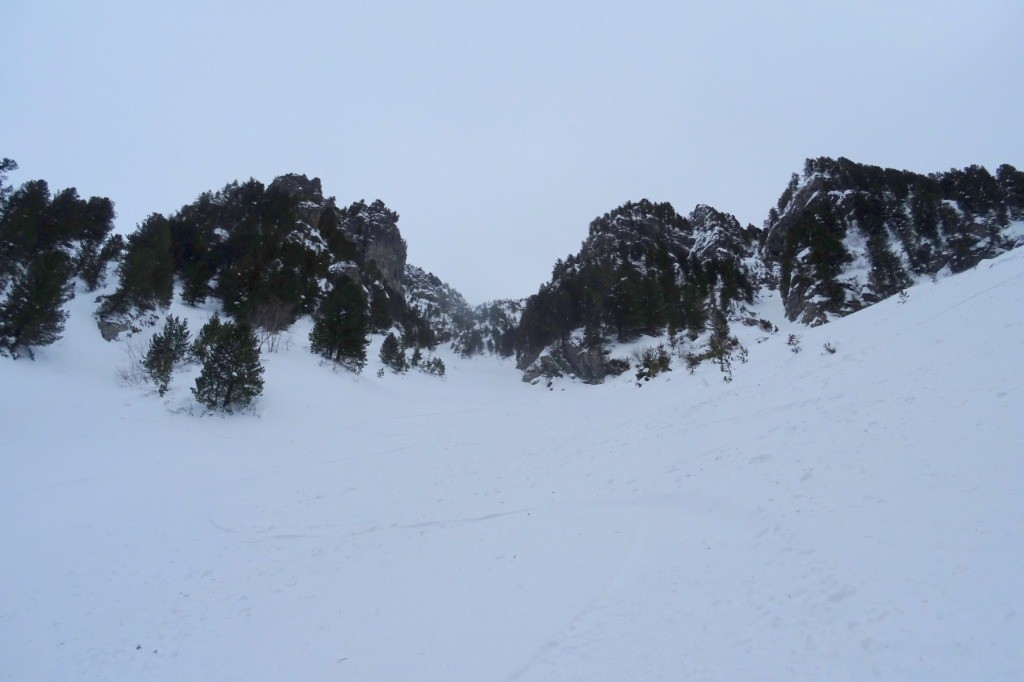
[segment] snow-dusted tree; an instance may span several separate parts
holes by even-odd
[[[189,349],[189,333],[186,322],[172,315],[167,318],[163,331],[156,334],[151,338],[147,353],[142,363],[147,372],[153,380],[157,384],[159,395],[163,396],[166,392],[172,375],[175,364],[185,359]]]
[[[445,376],[446,368],[444,363],[439,357],[432,357],[424,362],[421,366],[421,368],[425,373],[441,377]]]
[[[222,322],[220,318],[219,313],[215,313],[200,330],[196,338],[189,349],[193,359],[199,362],[205,362],[209,354],[211,347],[221,332]]]
[[[72,269],[69,257],[60,250],[48,250],[40,254],[25,266],[16,268],[16,272],[9,283],[6,297],[0,301],[0,351],[7,351],[16,359],[22,351],[34,358],[31,347],[48,345],[61,338],[68,314],[61,308],[71,297],[71,287],[69,281]]]
[[[235,408],[247,406],[254,398],[262,393],[264,369],[260,362],[259,342],[251,327],[243,323],[223,322],[217,321],[217,329],[205,334],[210,339],[201,373],[192,391],[197,401],[210,408],[231,411]],[[200,333],[200,337],[204,336],[205,327]]]
[[[397,373],[403,373],[408,370],[409,365],[404,352],[399,341],[393,332],[389,332],[382,343],[380,351],[380,358],[384,365],[388,367]]]
[[[356,372],[360,372],[366,362],[367,333],[369,321],[367,313],[368,301],[362,286],[345,277],[341,277],[324,299],[314,316],[314,326],[310,334],[311,351],[346,366]]]
[[[51,344],[61,337],[67,315],[61,308],[72,295],[71,279],[78,270],[106,267],[99,262],[102,241],[113,227],[113,203],[108,199],[93,197],[86,201],[72,187],[51,195],[48,185],[43,179],[26,182],[16,190],[6,185],[6,175],[18,166],[11,159],[1,159],[0,164],[0,351],[18,357],[22,352],[32,357],[31,347]],[[91,278],[86,278],[87,285],[95,281]]]

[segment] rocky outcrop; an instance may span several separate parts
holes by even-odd
[[[397,227],[399,217],[397,213],[388,209],[382,201],[378,200],[368,205],[364,201],[357,202],[344,209],[337,209],[337,227],[346,234],[359,250],[364,269],[373,276],[372,269],[378,271],[384,284],[400,296],[404,290],[404,278],[407,254],[407,246]]]
[[[751,267],[761,231],[751,225],[745,228],[732,216],[701,204],[686,218],[668,204],[643,200],[627,203],[594,220],[579,252],[555,263],[551,280],[527,300],[517,334],[517,353],[521,367],[530,367],[541,359],[540,371],[552,370],[554,366],[541,360],[549,347],[561,348],[552,358],[556,365],[569,364],[575,374],[599,381],[606,370],[589,367],[586,358],[580,359],[579,350],[595,351],[594,363],[611,343],[687,330],[696,334],[703,330],[713,310],[727,311],[736,305],[751,302],[763,267]],[[579,338],[578,347],[558,347],[559,339]]]
[[[109,342],[121,340],[140,332],[143,327],[151,327],[156,325],[160,319],[159,311],[152,310],[141,310],[137,308],[132,308],[126,312],[112,312],[108,313],[98,312],[95,315],[97,326],[103,339]]]
[[[813,326],[850,313],[901,291],[917,277],[961,271],[1014,246],[1012,221],[1024,214],[1024,175],[1010,166],[1001,166],[995,177],[979,166],[928,175],[858,164],[846,159],[808,159],[802,176],[795,174],[766,221],[759,256],[781,289],[787,318]]]
[[[306,175],[293,173],[279,176],[271,183],[268,189],[277,190],[296,198],[301,202],[324,204],[324,198],[320,178],[309,179]]]
[[[761,231],[749,224],[745,229],[733,215],[718,211],[708,205],[697,205],[687,218],[690,226],[687,236],[687,246],[691,257],[702,263],[706,263],[712,260],[727,261],[738,261],[752,255],[752,244],[756,244]]]
[[[473,310],[460,292],[441,280],[437,276],[411,264],[406,264],[404,276],[404,287],[407,304],[429,323],[439,343],[448,343],[470,328],[473,323]]]
[[[97,318],[97,324],[101,335],[104,340],[109,342],[118,340],[121,334],[129,331],[131,328],[126,324],[105,319]]]
[[[600,384],[609,376],[618,376],[629,369],[629,363],[621,359],[610,359],[605,351],[600,347],[586,348],[581,344],[570,341],[561,341],[549,347],[537,358],[529,362],[522,360],[516,367],[524,372],[523,382],[531,383],[542,377],[567,377],[577,379],[587,384]]]
[[[355,246],[364,274],[373,280],[378,273],[384,284],[393,291],[400,294],[403,290],[407,250],[406,244],[397,226],[399,216],[378,199],[368,206],[364,201],[357,202],[346,208],[338,208],[333,198],[324,200],[320,178],[310,178],[301,174],[288,174],[277,177],[268,187],[268,191],[280,191],[296,201],[296,211],[301,221],[315,228],[327,225],[332,229],[340,229]]]
[[[282,192],[297,201],[297,211],[301,219],[310,226],[318,226],[326,206],[319,177],[310,179],[304,174],[287,174],[278,177],[271,183],[268,189]]]

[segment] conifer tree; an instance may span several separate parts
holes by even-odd
[[[142,364],[147,372],[157,385],[160,397],[166,393],[173,371],[174,365],[184,360],[189,348],[189,333],[186,322],[172,315],[167,318],[163,331],[156,334],[151,338],[148,350]]]
[[[151,309],[157,306],[166,307],[170,304],[172,296],[174,271],[171,247],[171,235],[169,223],[165,217],[155,213],[150,215],[128,239],[125,253],[119,269],[120,287],[112,299],[122,310],[132,306],[144,309]]]
[[[109,199],[94,197],[84,201],[73,187],[51,195],[47,183],[41,179],[27,182],[16,190],[6,186],[6,174],[18,167],[11,159],[1,159],[0,164],[0,350],[16,357],[23,351],[32,357],[31,347],[50,344],[61,337],[67,315],[61,307],[72,295],[71,277],[81,271],[88,287],[99,280],[90,275],[100,270],[101,244],[113,226],[113,204]]]
[[[92,292],[105,284],[107,267],[112,262],[120,258],[124,250],[125,245],[124,238],[118,234],[112,236],[101,243],[83,243],[76,257],[76,268],[87,290]]]
[[[2,204],[13,190],[10,186],[6,185],[6,181],[8,173],[18,169],[18,164],[13,160],[8,158],[0,159],[0,204]]]
[[[48,250],[41,253],[13,277],[7,297],[0,302],[0,351],[6,350],[16,359],[23,349],[32,359],[31,347],[51,344],[61,338],[68,314],[61,308],[72,296],[69,280],[72,268],[69,257],[60,250]]]
[[[221,332],[222,323],[220,318],[219,313],[215,313],[205,325],[201,328],[197,337],[189,349],[193,359],[200,362],[205,362],[209,354],[211,348]]]
[[[428,374],[430,374],[441,377],[445,377],[446,367],[443,361],[437,357],[432,357],[422,364],[422,370]]]
[[[213,337],[200,374],[192,391],[197,401],[210,408],[228,411],[249,405],[255,397],[262,393],[264,368],[261,364],[257,338],[249,324],[228,322],[218,324],[220,329],[207,335]]]
[[[327,295],[314,316],[314,325],[310,335],[311,351],[333,361],[344,365],[357,372],[361,371],[366,362],[367,334],[369,323],[367,312],[367,297],[362,287],[348,278],[342,276]]]
[[[393,332],[389,332],[382,343],[380,351],[380,358],[384,365],[390,368],[397,373],[403,373],[407,371],[409,366],[405,355],[397,338]]]

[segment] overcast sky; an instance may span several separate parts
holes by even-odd
[[[410,260],[455,285],[471,302],[530,295],[548,278],[555,259],[577,250],[591,220],[628,200],[670,201],[684,215],[703,202],[759,226],[803,159],[825,155],[927,173],[980,162],[993,171],[1002,162],[1024,168],[1024,2],[983,0],[952,2],[556,2],[411,1],[321,2],[65,2],[1,0],[0,10],[0,153],[22,166],[10,181],[46,178],[53,189],[74,186],[84,195],[107,195],[117,204],[119,230],[130,231],[150,212],[171,213],[206,190],[251,177],[267,182],[288,171],[317,176],[341,204],[379,198],[400,214]]]

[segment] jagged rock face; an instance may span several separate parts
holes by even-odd
[[[270,184],[269,189],[277,190],[296,198],[301,202],[309,202],[319,204],[324,204],[321,182],[319,178],[309,179],[305,174],[293,174],[279,176]]]
[[[751,246],[760,235],[760,231],[752,226],[744,228],[733,215],[720,212],[707,205],[698,205],[691,213],[688,220],[691,227],[689,232],[690,242],[688,246],[691,257],[705,263],[715,260],[739,260],[751,256]]]
[[[407,304],[429,323],[440,343],[447,343],[472,326],[473,310],[462,295],[456,290],[431,273],[408,263],[405,268],[404,284]]]
[[[795,174],[766,221],[760,254],[781,289],[788,319],[814,325],[851,313],[900,291],[917,277],[942,271],[959,272],[1012,247],[1014,241],[1007,229],[1012,219],[1024,213],[1019,187],[1024,186],[1024,175],[1009,166],[1002,166],[995,178],[978,166],[925,176],[904,171],[860,165],[845,159],[808,159],[802,177]]]
[[[222,191],[205,193],[169,219],[175,273],[183,284],[183,300],[194,305],[211,296],[220,300],[226,313],[256,324],[265,309],[283,306],[294,317],[315,312],[327,291],[343,278],[360,283],[369,294],[371,329],[383,331],[397,325],[415,335],[419,343],[433,343],[428,330],[406,305],[402,294],[407,247],[397,227],[398,215],[378,200],[369,205],[361,201],[340,209],[332,196],[325,199],[319,179],[291,173],[279,177],[266,187],[256,180],[226,185]]]
[[[601,347],[585,348],[580,344],[569,341],[562,341],[551,346],[548,351],[529,364],[524,366],[521,362],[517,369],[524,371],[523,381],[530,383],[541,377],[559,377],[566,376],[576,378],[587,384],[598,384],[603,382],[606,377],[620,375],[629,369],[629,363],[620,359],[609,359]]]
[[[385,284],[393,291],[400,295],[403,293],[404,279],[407,254],[407,246],[397,227],[398,214],[388,209],[379,199],[368,205],[363,202],[358,202],[345,209],[335,209],[338,214],[338,227],[347,234],[362,252],[364,263],[368,266],[372,261],[379,271]]]
[[[366,285],[375,278],[376,273],[370,271],[372,262],[384,284],[392,291],[401,294],[403,290],[407,252],[407,246],[397,226],[399,216],[378,199],[369,205],[362,201],[357,202],[346,208],[337,208],[333,198],[324,200],[320,178],[309,178],[302,174],[288,174],[277,177],[268,187],[268,191],[282,192],[296,203],[296,212],[301,222],[312,228],[319,228],[328,224],[333,228],[342,231],[358,250],[358,258],[362,274],[360,278]]]
[[[297,211],[301,219],[306,223],[313,226],[319,225],[325,205],[320,178],[309,179],[305,174],[288,174],[275,178],[267,190],[277,190],[297,200]]]

